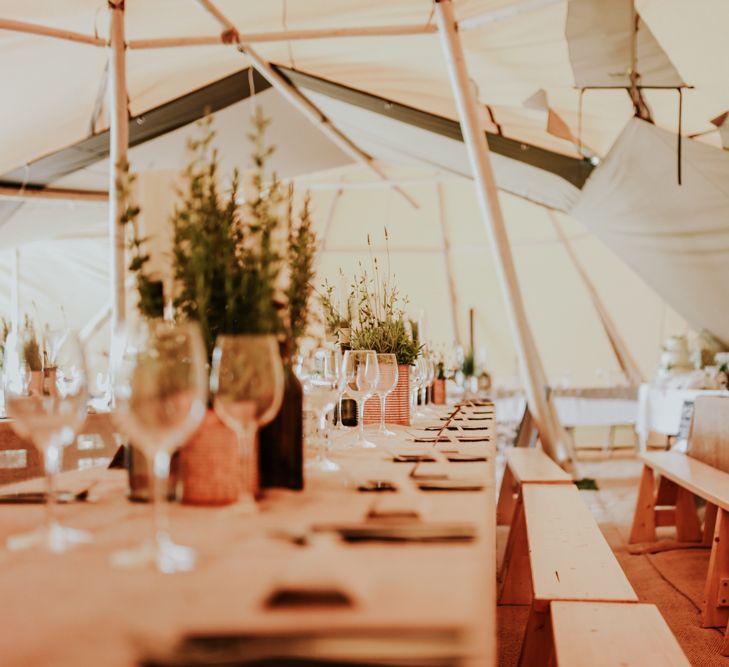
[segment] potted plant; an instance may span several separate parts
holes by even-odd
[[[307,326],[316,241],[312,227],[309,201],[307,196],[299,212],[294,214],[294,189],[285,187],[265,166],[275,149],[265,143],[265,133],[269,121],[258,108],[252,119],[253,127],[249,137],[254,147],[252,158],[254,169],[244,186],[237,171],[233,172],[229,191],[220,192],[219,156],[212,146],[214,135],[210,116],[200,123],[201,136],[188,142],[192,158],[183,175],[184,186],[179,192],[180,199],[170,219],[173,230],[172,275],[171,309],[174,317],[199,322],[210,359],[218,335],[276,335],[280,341],[284,360],[290,361]],[[129,230],[130,268],[136,276],[140,312],[147,317],[158,316],[161,310],[159,283],[144,271],[150,256],[137,228],[138,206],[129,198],[122,220]],[[268,458],[261,461],[262,481],[267,486],[266,466],[275,466],[283,455],[294,461],[283,462],[289,478],[273,475],[275,484],[298,488],[302,487],[301,391],[298,387],[299,411],[291,410],[284,398],[285,417],[300,425],[292,434],[299,442],[283,442],[279,439],[260,448]],[[221,440],[224,433],[230,444],[236,440],[210,409],[201,430],[183,450],[185,456],[196,448],[211,450],[211,440]],[[297,393],[293,373],[288,373],[287,394]],[[126,193],[132,189],[125,183]]]
[[[409,327],[404,308],[408,300],[400,297],[398,290],[393,284],[389,269],[389,250],[387,256],[387,271],[381,272],[377,258],[371,255],[372,275],[360,265],[360,273],[355,276],[352,289],[357,316],[351,327],[350,347],[354,350],[372,350],[378,353],[396,354],[398,366],[398,382],[396,388],[386,397],[385,418],[386,423],[410,425],[409,383],[409,368],[417,358],[420,348]],[[380,403],[374,396],[365,403],[364,423],[377,423],[380,419]],[[367,241],[371,251],[371,240],[368,235]],[[389,240],[385,229],[385,243]]]

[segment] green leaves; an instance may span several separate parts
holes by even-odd
[[[183,186],[178,190],[179,201],[169,221],[173,229],[172,262],[174,285],[174,309],[177,316],[200,323],[210,357],[219,334],[278,334],[284,336],[293,350],[306,329],[316,246],[316,238],[312,227],[308,196],[296,220],[293,214],[293,189],[286,190],[274,174],[269,177],[265,167],[275,149],[265,143],[265,131],[271,121],[256,107],[249,138],[253,144],[252,161],[253,169],[243,203],[239,172],[233,172],[229,191],[222,193],[219,188],[219,155],[212,145],[215,134],[210,115],[198,123],[199,135],[187,141],[191,159],[183,173]],[[161,314],[159,286],[144,273],[150,257],[144,250],[145,240],[139,237],[137,226],[139,208],[130,198],[132,176],[124,182],[127,205],[120,221],[133,229],[129,243],[132,256],[128,269],[136,273],[141,313],[148,317]]]

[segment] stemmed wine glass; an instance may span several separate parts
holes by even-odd
[[[428,395],[428,389],[432,386],[435,376],[436,369],[434,360],[428,355],[423,355],[424,371],[425,369],[423,386],[421,390],[422,394],[422,402],[425,406]]]
[[[199,326],[195,323],[176,324],[160,320],[150,320],[125,333],[122,350],[114,369],[115,407],[114,417],[117,427],[145,456],[153,476],[151,497],[154,509],[154,532],[150,538],[139,546],[112,554],[112,565],[131,568],[153,566],[164,573],[192,570],[196,559],[195,552],[190,547],[177,544],[170,538],[166,499],[171,456],[196,430],[204,417],[207,401],[206,353]]]
[[[46,521],[43,527],[31,533],[10,537],[7,542],[8,549],[15,550],[40,545],[55,553],[62,553],[77,544],[92,541],[89,533],[60,525],[55,518],[55,475],[61,468],[63,447],[73,443],[86,418],[88,393],[87,374],[83,348],[76,334],[70,330],[54,331],[52,347],[37,339],[34,330],[26,327],[17,332],[11,332],[6,342],[3,369],[6,409],[13,428],[20,436],[30,439],[42,455],[46,479]],[[49,376],[44,384],[44,369]],[[43,348],[47,350],[45,361],[42,352]]]
[[[284,372],[278,343],[274,335],[222,335],[217,338],[213,355],[210,382],[214,410],[223,423],[236,433],[238,441],[243,479],[243,489],[240,502],[246,512],[256,512],[256,502],[254,497],[256,472],[253,465],[253,453],[257,431],[272,421],[280,410],[284,392]]]
[[[412,414],[416,417],[422,417],[426,415],[418,408],[418,398],[420,390],[423,386],[426,378],[427,372],[423,358],[419,356],[410,367],[411,397]]]
[[[316,412],[318,419],[318,444],[316,457],[311,461],[307,463],[307,467],[324,472],[337,472],[341,466],[327,457],[328,431],[327,415],[334,409],[339,391],[342,366],[341,351],[321,348],[312,352],[310,356],[304,361],[300,378],[302,382],[306,403]]]
[[[379,378],[374,393],[379,397],[380,403],[380,423],[377,431],[377,435],[387,437],[395,437],[396,433],[388,429],[385,422],[386,412],[386,397],[396,388],[398,381],[398,365],[396,355],[389,353],[378,353],[377,358],[379,370]]]
[[[364,448],[374,448],[377,446],[365,438],[364,427],[364,409],[365,401],[373,395],[379,379],[379,368],[376,352],[369,350],[346,350],[342,362],[342,379],[347,395],[357,401],[358,438],[355,444]]]

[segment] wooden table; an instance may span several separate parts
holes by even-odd
[[[150,532],[150,507],[125,500],[126,471],[95,469],[63,473],[59,488],[82,489],[94,480],[93,503],[75,503],[58,507],[61,522],[93,532],[95,543],[60,556],[38,551],[12,552],[0,549],[0,664],[69,666],[98,665],[126,667],[135,664],[148,648],[171,644],[188,632],[301,630],[335,628],[375,628],[441,630],[456,634],[464,665],[495,665],[495,510],[493,422],[478,421],[492,437],[491,443],[413,444],[404,427],[379,450],[348,450],[334,453],[344,470],[343,475],[308,479],[305,492],[272,491],[266,494],[257,516],[241,516],[239,507],[205,508],[170,505],[173,538],[198,550],[199,563],[192,573],[165,575],[152,571],[125,571],[111,568],[110,553],[138,542]],[[368,543],[350,544],[331,538],[303,548],[275,535],[274,531],[298,531],[320,522],[361,522],[374,502],[419,510],[422,521],[471,521],[477,528],[477,539],[469,543],[409,544]],[[298,577],[330,582],[351,594],[356,604],[344,609],[267,610],[262,603],[281,581]],[[478,478],[485,486],[481,492],[419,492],[409,476],[413,464],[393,462],[388,451],[436,450],[437,463],[420,464],[419,472],[440,470],[452,477]],[[0,505],[0,543],[11,534],[35,528],[43,518],[42,505]],[[357,492],[356,483],[369,477],[395,480],[400,490],[395,494]],[[486,454],[487,463],[448,463],[440,449]],[[36,480],[2,487],[2,492],[39,486]]]

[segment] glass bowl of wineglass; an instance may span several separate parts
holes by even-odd
[[[149,320],[126,332],[121,353],[117,359],[114,371],[114,419],[117,427],[148,460],[148,468],[153,471],[152,502],[154,513],[154,531],[141,545],[112,554],[112,565],[125,568],[154,567],[164,573],[193,570],[196,558],[193,548],[177,544],[171,539],[166,500],[171,456],[196,431],[204,416],[207,402],[206,352],[199,326],[195,323],[176,324],[160,320]]]
[[[87,532],[60,525],[55,516],[55,476],[61,469],[63,448],[73,443],[87,416],[88,381],[83,347],[76,333],[67,329],[53,332],[53,345],[47,345],[43,336],[38,337],[33,326],[24,326],[18,332],[12,331],[6,341],[3,364],[3,378],[6,410],[15,431],[32,442],[42,455],[46,481],[46,517],[44,526],[33,532],[10,537],[6,544],[12,550],[40,546],[56,553],[62,553],[77,544],[91,542],[91,535]]]

